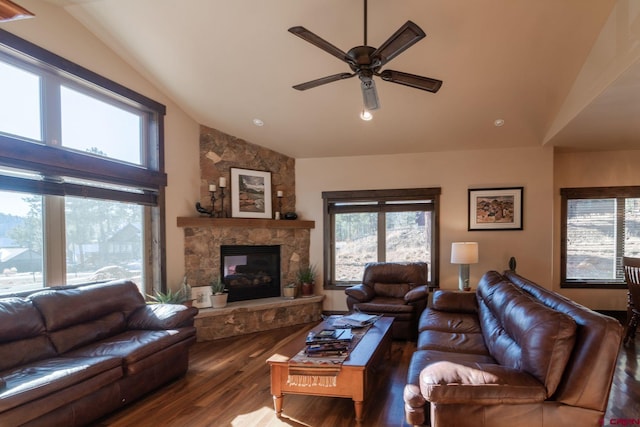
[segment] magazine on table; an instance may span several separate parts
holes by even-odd
[[[372,324],[383,316],[358,312],[355,312],[340,316],[331,316],[332,320],[332,326],[335,328],[361,328]]]

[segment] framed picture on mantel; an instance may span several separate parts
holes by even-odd
[[[523,187],[508,188],[469,189],[469,218],[468,231],[481,230],[523,230]]]
[[[271,172],[235,168],[231,168],[231,197],[232,217],[245,218],[272,218],[271,183]]]

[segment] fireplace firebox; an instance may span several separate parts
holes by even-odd
[[[280,275],[280,245],[222,245],[220,249],[221,263],[221,275],[228,290],[228,302],[274,297],[281,296]]]

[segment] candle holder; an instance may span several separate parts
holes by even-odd
[[[227,217],[226,213],[224,209],[225,187],[220,187],[220,196],[221,206],[219,218],[225,218]]]
[[[205,214],[212,218],[217,216],[215,212],[215,202],[216,198],[215,195],[215,191],[209,191],[211,196],[210,195],[211,205],[211,209],[207,209],[201,206],[200,202],[196,202],[196,210],[201,214]]]

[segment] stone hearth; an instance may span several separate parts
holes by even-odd
[[[320,320],[322,311],[322,301],[325,296],[315,296],[309,298],[285,299],[279,297],[229,303],[226,308],[216,309],[201,309],[195,320],[198,341],[206,341],[241,335]]]
[[[244,219],[234,218],[221,219],[202,217],[186,218],[177,219],[177,225],[184,228],[185,242],[185,270],[188,281],[192,286],[206,286],[212,278],[220,274],[220,245],[280,245],[280,257],[281,287],[296,281],[296,275],[301,266],[309,265],[310,229],[315,227],[314,221],[301,221]],[[317,297],[288,300],[279,297],[245,301],[233,302],[223,309],[202,309],[196,320],[198,340],[207,340],[248,333],[319,320],[322,309],[322,295]]]

